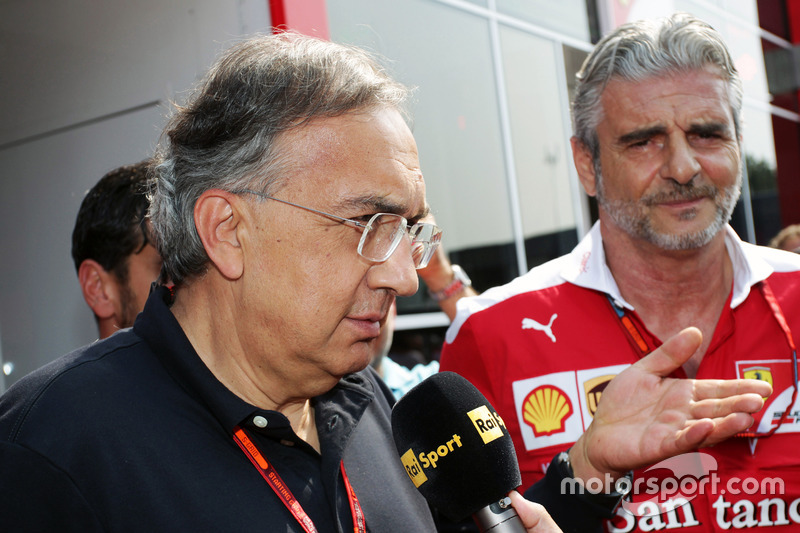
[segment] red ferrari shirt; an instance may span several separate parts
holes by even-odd
[[[525,488],[542,478],[550,460],[557,452],[568,449],[590,424],[604,389],[613,377],[642,356],[641,343],[649,351],[662,343],[646,329],[633,307],[622,298],[605,261],[598,223],[572,253],[538,267],[506,285],[460,301],[458,315],[448,331],[440,369],[458,372],[480,389],[503,418],[514,440]],[[796,363],[786,331],[780,326],[778,314],[785,317],[789,332],[800,339],[800,255],[743,243],[729,227],[725,242],[734,268],[734,284],[696,378],[753,378],[769,380],[775,389],[751,430],[764,434],[777,426],[773,435],[759,438],[735,437],[714,447],[686,454],[636,473],[633,500],[620,507],[609,531],[650,531],[679,528],[688,531],[718,531],[748,527],[777,527],[800,530],[800,401],[789,408],[796,388]],[[769,305],[761,286],[766,282],[777,300],[777,310]],[[623,315],[634,328],[624,327]],[[686,377],[680,369],[673,377]]]

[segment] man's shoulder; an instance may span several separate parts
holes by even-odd
[[[13,443],[0,441],[0,461],[3,483],[0,483],[0,516],[2,516],[3,531],[43,531],[76,532],[86,533],[104,530],[97,515],[88,504],[69,476],[36,452]]]
[[[15,383],[0,398],[0,440],[16,441],[22,430],[32,426],[43,427],[52,426],[52,422],[40,424],[38,419],[54,417],[59,420],[72,416],[78,416],[80,407],[87,405],[108,406],[108,402],[113,400],[114,396],[103,391],[117,391],[131,376],[141,359],[139,355],[143,348],[143,341],[129,329],[105,339],[77,349],[32,372]]]
[[[573,265],[574,259],[568,254],[535,267],[525,274],[506,284],[492,288],[474,297],[462,298],[458,303],[458,312],[447,332],[447,342],[451,342],[457,335],[461,327],[469,320],[490,320],[496,314],[504,312],[507,306],[520,305],[528,305],[539,299],[552,299],[565,289],[584,290],[566,281],[562,274],[565,270]]]

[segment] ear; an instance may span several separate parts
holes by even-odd
[[[578,177],[587,195],[592,196],[596,196],[596,178],[593,158],[591,153],[587,146],[577,138],[573,136],[570,140],[572,148],[573,158]]]
[[[84,299],[95,315],[101,320],[114,317],[116,312],[116,304],[119,300],[117,283],[112,274],[107,271],[97,262],[91,259],[86,259],[79,265],[78,276]]]
[[[217,189],[212,189],[204,192],[197,200],[194,210],[194,220],[197,231],[207,254],[219,271],[224,277],[232,280],[237,279],[242,275],[244,267],[242,248],[239,236],[241,217],[231,193]]]

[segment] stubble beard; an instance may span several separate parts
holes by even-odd
[[[134,324],[136,317],[140,311],[137,307],[137,301],[133,290],[130,286],[129,279],[125,283],[120,284],[121,311],[123,316],[120,319],[121,324],[119,324],[120,329],[130,327]]]
[[[644,196],[637,201],[625,200],[610,200],[606,198],[600,166],[596,162],[595,169],[597,188],[597,202],[609,216],[613,222],[630,236],[644,240],[663,250],[675,251],[696,249],[707,245],[728,223],[741,192],[741,168],[735,184],[721,189],[708,185],[696,186],[693,180],[685,184],[670,181],[670,190],[660,192]],[[651,207],[663,202],[690,201],[705,197],[713,201],[716,209],[714,218],[708,226],[701,230],[683,233],[663,233],[656,230],[649,212]],[[691,220],[697,217],[698,213],[695,209],[688,209],[680,215],[681,220]]]

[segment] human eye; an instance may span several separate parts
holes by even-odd
[[[645,151],[660,145],[664,135],[663,128],[655,127],[635,130],[623,135],[619,139],[619,144],[626,149],[634,152]]]
[[[699,145],[704,145],[713,144],[725,140],[730,136],[727,134],[728,129],[721,125],[717,124],[709,124],[693,127],[688,134],[689,141]]]
[[[366,214],[358,216],[351,217],[351,220],[358,222],[362,224],[366,224],[373,218],[376,213],[368,213],[370,214]]]
[[[626,150],[634,154],[642,153],[646,153],[651,150],[656,149],[663,144],[659,142],[657,138],[653,137],[644,137],[628,142],[625,146]]]
[[[698,141],[703,141],[714,140],[722,138],[722,137],[719,133],[711,132],[698,132],[690,137]]]

